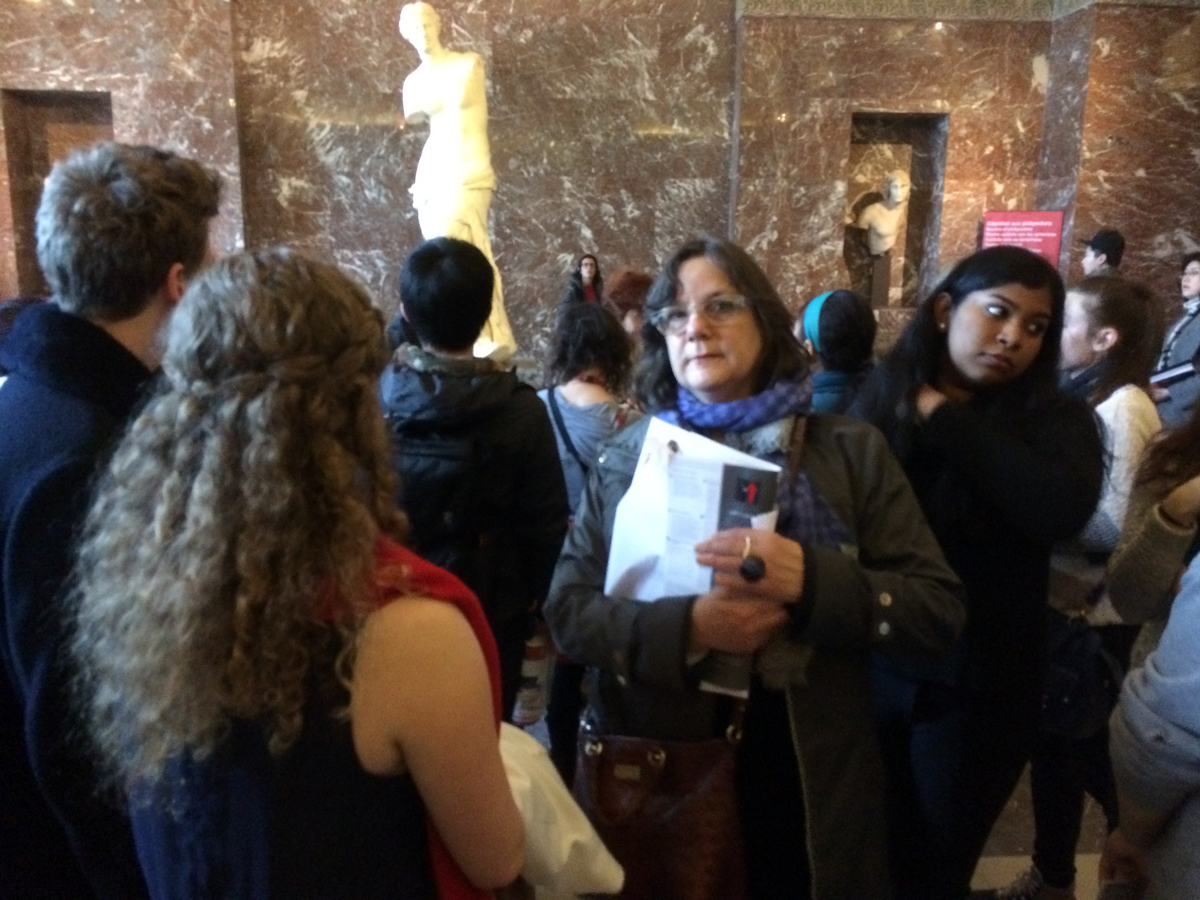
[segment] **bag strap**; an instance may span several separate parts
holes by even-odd
[[[561,413],[556,396],[557,388],[552,386],[547,390],[548,403],[556,429],[567,450],[578,463],[586,476],[590,470],[590,466],[584,461],[571,440]]]
[[[807,415],[797,415],[795,421],[790,439],[787,465],[785,470],[789,478],[793,478],[800,472],[800,462],[805,442],[808,419]]]

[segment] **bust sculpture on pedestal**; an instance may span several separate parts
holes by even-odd
[[[903,170],[896,170],[886,175],[883,188],[883,199],[869,205],[860,213],[856,225],[865,230],[868,249],[872,256],[878,256],[887,252],[894,246],[899,230],[905,219],[911,186],[909,176]]]
[[[495,266],[488,230],[488,213],[496,181],[491,164],[487,128],[487,108],[483,60],[477,53],[448,50],[440,41],[440,16],[429,3],[416,2],[403,5],[399,18],[399,34],[416,49],[422,62],[404,81],[402,95],[404,121],[409,124],[429,123],[430,131],[421,155],[411,192],[423,238],[446,236],[468,241],[484,253],[496,272],[491,315],[475,345],[475,355],[505,360],[517,350],[503,303],[500,275]]]

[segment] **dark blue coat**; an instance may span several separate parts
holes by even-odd
[[[92,475],[122,430],[152,374],[135,356],[95,325],[48,302],[23,311],[0,351],[0,364],[10,372],[0,391],[0,674],[0,880],[5,898],[134,898],[146,896],[125,816],[95,798],[93,774],[66,697],[68,675],[63,652],[66,625],[58,601],[71,567],[74,535],[85,514]]]

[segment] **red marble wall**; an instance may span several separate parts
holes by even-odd
[[[1168,314],[1175,313],[1173,303],[1179,300],[1179,258],[1182,253],[1200,249],[1200,10],[1169,7],[1128,7],[1108,4],[1095,7],[1086,107],[1083,122],[1074,247],[1070,276],[1080,275],[1078,239],[1085,239],[1101,227],[1117,227],[1128,240],[1121,272],[1147,281],[1168,304]]]
[[[1060,271],[1066,272],[1072,259],[1081,255],[1073,244],[1076,193],[1079,176],[1084,114],[1088,96],[1088,78],[1095,10],[1086,8],[1053,22],[1048,64],[1049,78],[1042,145],[1039,157],[1039,169],[1036,202],[1038,209],[1064,211],[1063,239],[1059,261]]]
[[[214,243],[220,250],[229,251],[242,244],[241,181],[230,52],[230,4],[224,0],[157,0],[153,4],[132,0],[107,0],[103,2],[0,3],[0,89],[35,91],[98,91],[112,94],[112,135],[117,141],[157,144],[194,157],[219,170],[225,179],[222,214],[214,229]],[[17,294],[14,229],[4,128],[28,126],[26,122],[0,122],[0,297]]]
[[[479,51],[487,64],[490,145],[498,183],[491,210],[493,248],[522,359],[535,365],[542,354],[552,315],[574,256],[584,250],[598,253],[603,270],[629,264],[652,268],[683,239],[699,231],[725,232],[728,221],[730,121],[733,72],[733,3],[686,0],[673,4],[668,17],[655,0],[623,0],[599,5],[537,0],[495,8],[466,0],[441,1],[443,43],[452,48]],[[352,12],[313,0],[241,5],[234,7],[238,111],[245,171],[247,234],[250,244],[290,242],[340,262],[375,290],[384,309],[395,308],[396,268],[421,237],[408,192],[428,129],[402,127],[397,120],[398,87],[420,60],[396,32],[399,3],[374,5]]]
[[[1120,227],[1131,240],[1126,269],[1173,297],[1177,254],[1199,244],[1200,50],[1196,8],[1103,2],[1051,22],[860,18],[748,14],[735,22],[735,0],[678,0],[667,13],[659,0],[528,0],[484,4],[474,0],[438,0],[448,46],[479,51],[487,61],[493,161],[499,184],[492,208],[493,242],[522,356],[536,364],[571,260],[580,250],[595,250],[608,271],[622,263],[654,268],[681,240],[697,232],[731,233],[762,260],[791,304],[846,281],[845,219],[854,203],[894,161],[915,165],[907,151],[851,154],[851,123],[854,113],[904,113],[947,117],[948,133],[929,142],[945,159],[943,178],[927,200],[940,239],[892,302],[908,302],[942,265],[974,248],[985,209],[1062,208],[1068,213],[1063,263],[1078,273],[1078,239],[1104,224]],[[216,235],[223,250],[246,244],[291,243],[344,265],[376,292],[385,310],[395,307],[395,268],[420,237],[408,193],[425,130],[400,128],[396,115],[399,84],[419,60],[395,30],[399,2],[346,5],[304,0],[227,3],[223,0],[45,0],[0,4],[0,88],[112,93],[115,138],[166,144],[213,164],[227,177],[226,210]],[[0,294],[15,294],[14,241],[6,165],[0,165]],[[885,334],[903,313],[883,310]]]
[[[762,258],[785,299],[792,303],[849,282],[842,249],[845,215],[865,186],[850,182],[849,145],[852,114],[874,112],[948,115],[938,263],[945,264],[974,249],[984,210],[1032,208],[1037,195],[1038,158],[1046,100],[1045,64],[1052,34],[1049,22],[923,21],[896,19],[865,20],[772,16],[743,18],[739,30],[740,115],[734,228],[737,238]]]

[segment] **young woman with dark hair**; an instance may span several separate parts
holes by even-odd
[[[561,311],[555,324],[546,371],[551,385],[537,394],[547,406],[555,434],[572,516],[580,499],[600,444],[626,425],[641,419],[641,414],[620,402],[627,388],[632,364],[630,353],[631,342],[618,319],[599,304],[572,304]],[[580,712],[583,706],[581,686],[585,668],[560,655],[555,666],[546,716],[551,758],[569,785],[573,779]]]
[[[1147,445],[1162,426],[1146,387],[1161,341],[1160,319],[1153,297],[1145,286],[1115,275],[1087,277],[1067,291],[1060,359],[1065,391],[1093,406],[1101,423],[1109,464],[1099,504],[1083,530],[1069,541],[1057,545],[1052,556],[1048,612],[1051,636],[1064,634],[1070,618],[1085,617],[1097,627],[1105,648],[1125,665],[1137,629],[1120,622],[1107,599],[1104,583],[1106,558],[1115,548],[1127,508],[1137,466]],[[1117,799],[1108,752],[1108,729],[1101,724],[1092,733],[1067,735],[1042,727],[1037,735],[1031,760],[1031,782],[1035,831],[1032,867],[996,895],[1001,900],[1069,900],[1074,897],[1075,853],[1082,822],[1085,791],[1093,797],[1103,810],[1110,831],[1117,826]]]
[[[1039,256],[1017,247],[994,247],[962,259],[923,302],[895,346],[869,378],[851,411],[880,426],[905,470],[947,558],[965,585],[968,624],[954,652],[936,665],[877,657],[874,672],[876,716],[888,771],[894,885],[898,899],[962,900],[987,837],[1026,764],[1037,727],[1045,660],[1045,609],[1051,545],[1077,534],[1095,508],[1104,474],[1103,450],[1094,417],[1086,404],[1060,393],[1057,384],[1058,349],[1063,320],[1064,287],[1056,271]]]
[[[548,407],[555,430],[572,513],[582,493],[590,463],[599,444],[618,429],[641,416],[620,403],[627,389],[632,366],[629,338],[616,318],[600,305],[578,304],[563,309],[555,324],[547,366],[547,377],[552,386],[540,391],[538,395]]]

